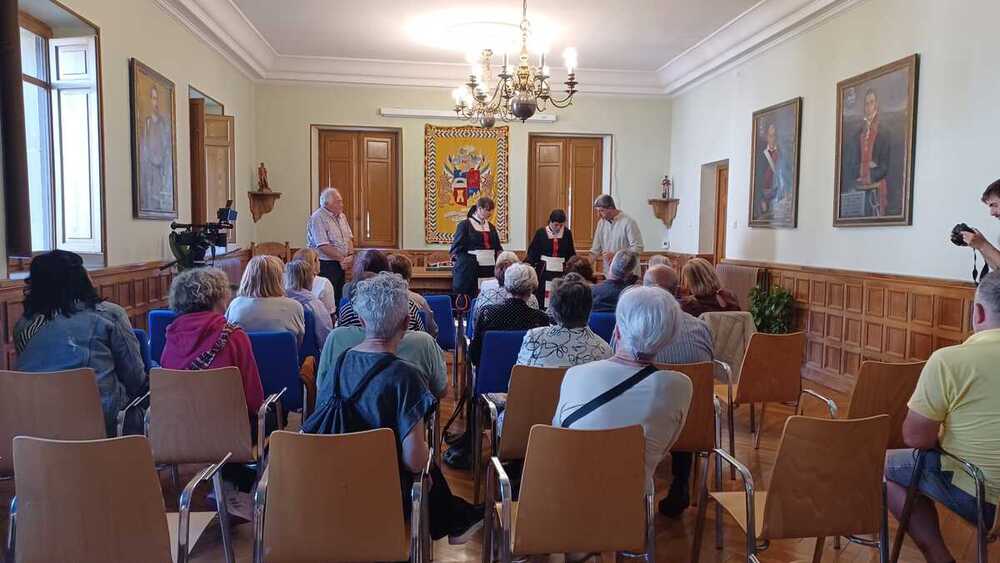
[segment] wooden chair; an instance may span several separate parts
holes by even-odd
[[[687,375],[693,384],[693,392],[684,427],[671,449],[671,453],[692,453],[695,457],[694,473],[696,481],[692,489],[698,491],[699,462],[702,470],[701,482],[707,482],[709,465],[708,460],[713,450],[721,445],[721,407],[718,399],[714,394],[714,361],[690,364],[658,364],[657,369],[676,371]],[[717,464],[717,487],[721,482],[721,464]],[[736,455],[731,445],[730,454]]]
[[[758,448],[767,402],[791,403],[799,403],[802,392],[801,381],[801,369],[804,359],[806,341],[804,331],[787,334],[754,333],[751,338],[741,367],[738,381],[716,386],[716,394],[725,399],[731,434],[734,423],[734,407],[743,404],[749,404],[751,411],[751,421],[753,421],[755,403],[761,403],[761,410],[754,434],[754,449]]]
[[[250,257],[261,255],[271,255],[279,258],[286,263],[291,260],[292,254],[289,241],[283,243],[275,242],[265,242],[259,243],[251,242],[250,247]]]
[[[889,418],[887,414],[863,419],[837,420],[792,416],[787,420],[779,445],[768,491],[756,491],[750,470],[722,449],[716,449],[714,453],[737,468],[744,485],[744,492],[708,492],[706,485],[702,487],[691,560],[698,563],[708,497],[717,503],[716,530],[716,548],[722,549],[723,529],[718,507],[724,508],[746,534],[746,556],[748,561],[758,562],[757,552],[766,548],[771,540],[816,537],[813,563],[820,563],[825,537],[877,534],[881,562],[887,562],[889,553],[887,513],[883,475],[884,463],[884,447],[889,435]]]
[[[58,561],[99,562],[137,561],[171,563],[171,538],[161,490],[148,442],[144,437],[134,436],[88,441],[61,441],[24,437],[14,438],[15,471],[17,476],[18,495],[12,504],[7,551],[11,560],[24,563]],[[218,475],[219,463],[199,472],[184,491],[192,491],[198,483]],[[187,551],[178,549],[176,562],[187,562]],[[180,516],[181,523],[191,515],[184,506]],[[52,471],[53,467],[72,467],[67,471]]]
[[[106,438],[106,427],[94,370],[89,367],[71,370],[45,373],[33,373],[9,371],[0,371],[0,480],[9,480],[14,474],[12,442],[15,436],[70,440],[89,440]]]
[[[278,431],[272,434],[268,468],[258,485],[255,497],[254,562],[279,561],[421,561],[422,549],[430,549],[426,496],[426,471],[413,483],[410,530],[408,532],[400,500],[400,484],[393,430],[384,429],[337,435],[313,435]]]
[[[271,408],[276,408],[283,391],[268,396],[257,413],[257,445],[253,445],[240,371],[235,366],[217,369],[195,371],[154,368],[150,373],[150,406],[146,419],[146,430],[156,464],[172,466],[176,480],[176,465],[211,463],[228,455],[228,462],[255,465],[259,475],[262,470],[262,461],[267,443],[265,428],[266,415]],[[215,492],[226,560],[233,561],[229,516],[225,509],[225,499],[220,480],[216,485]],[[214,513],[203,513],[193,518],[195,542],[212,520]],[[187,549],[189,537],[188,529],[183,526],[179,533],[180,549]]]
[[[652,483],[646,483],[644,463],[645,440],[641,426],[637,425],[609,430],[576,430],[537,425],[531,428],[518,503],[513,501],[510,481],[498,457],[491,458],[483,549],[483,563],[492,561],[495,548],[502,563],[530,555],[581,552],[619,552],[631,557],[644,557],[650,563],[655,561]],[[499,502],[494,502],[496,487],[499,487]]]
[[[558,402],[562,382],[567,368],[549,368],[515,365],[512,370],[507,398],[502,433],[499,427],[499,412],[501,407],[492,395],[483,395],[483,401],[487,408],[491,433],[491,455],[496,457],[502,462],[524,459],[531,429],[536,424],[550,425],[552,421]],[[477,471],[474,476],[475,500],[479,499],[482,483],[483,471]]]

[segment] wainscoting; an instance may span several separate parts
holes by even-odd
[[[803,376],[848,393],[863,360],[894,362],[926,360],[935,349],[961,343],[971,332],[970,313],[975,291],[974,284],[956,281],[760,262],[725,260],[726,264],[764,268],[769,283],[781,285],[795,296],[795,327],[807,333],[806,363],[803,369]]]

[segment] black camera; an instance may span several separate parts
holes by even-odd
[[[958,246],[968,246],[963,237],[962,233],[968,232],[969,233],[974,233],[975,231],[965,223],[959,223],[953,227],[950,238],[952,243]]]
[[[206,265],[206,253],[211,249],[214,260],[216,247],[226,247],[228,240],[228,231],[233,229],[238,214],[232,207],[232,200],[228,200],[225,207],[218,209],[217,214],[218,222],[202,224],[184,224],[173,222],[169,225],[172,231],[169,236],[169,242],[171,250],[175,258],[175,262],[169,265],[176,264],[181,271],[187,269]]]

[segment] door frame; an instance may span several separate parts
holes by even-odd
[[[531,141],[533,137],[586,138],[602,138],[602,193],[610,195],[614,198],[616,191],[614,181],[614,152],[613,147],[614,135],[610,133],[595,133],[543,131],[545,132],[530,131],[528,135],[528,141],[526,145],[526,158],[525,189],[524,206],[522,210],[525,221],[525,249],[530,243],[535,232],[540,226],[532,226],[529,222],[530,216],[528,212],[529,192],[528,192],[531,181],[533,157],[531,149]]]
[[[715,229],[713,245],[713,254],[716,264],[720,263],[725,257],[726,239],[726,234],[728,219],[728,209],[729,163],[726,161],[716,166],[714,171],[715,197],[716,201],[715,208]],[[724,170],[727,178],[725,185],[721,184],[719,180]]]
[[[382,127],[322,124],[311,123],[309,129],[309,140],[310,148],[309,161],[310,192],[307,214],[311,215],[318,207],[319,191],[319,139],[320,131],[363,132],[393,133],[396,137],[395,155],[398,197],[397,198],[397,248],[401,249],[406,248],[404,244],[405,232],[405,207],[404,203],[405,195],[403,179],[403,127]]]

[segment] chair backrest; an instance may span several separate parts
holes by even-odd
[[[887,449],[895,449],[907,447],[902,438],[902,426],[908,411],[907,404],[915,389],[925,362],[897,363],[887,363],[871,361],[864,361],[861,366],[850,401],[847,418],[863,418],[883,414],[890,415],[890,431]]]
[[[644,453],[645,442],[642,427],[637,425],[609,430],[576,430],[537,425],[531,431],[523,471],[515,527],[514,555],[579,552],[643,551],[646,527],[644,501],[645,484]]]
[[[172,464],[189,463],[214,463],[232,451],[232,462],[253,462],[250,424],[240,372],[236,366],[217,369],[192,371],[155,368],[150,372],[150,400],[148,436],[156,462]]]
[[[502,432],[496,456],[505,461],[524,458],[531,428],[537,424],[550,425],[559,399],[561,385],[567,368],[549,368],[515,365],[511,372]]]
[[[486,393],[507,392],[510,378],[511,370],[516,362],[526,330],[516,330],[514,331],[487,331],[484,336],[480,359],[480,363],[477,367],[474,391],[476,395]]]
[[[736,311],[734,312],[705,312],[699,318],[706,322],[712,335],[714,358],[728,364],[732,369],[734,381],[739,380],[741,365],[744,359],[751,335],[756,331],[752,313]]]
[[[588,322],[588,325],[592,331],[609,343],[611,342],[612,337],[616,322],[614,312],[591,312]]]
[[[9,476],[13,473],[12,439],[17,436],[29,436],[39,438],[71,440],[89,440],[106,438],[106,427],[95,373],[92,368],[80,368],[72,370],[44,373],[0,371],[0,476]]]
[[[472,314],[476,311],[476,303],[478,298],[471,298],[469,301],[465,319],[465,334],[467,338],[471,340],[474,335],[474,326]]]
[[[133,328],[133,333],[138,340],[144,368],[147,373],[152,368],[150,346],[147,334],[143,329]]]
[[[153,309],[148,314],[148,322],[150,349],[151,359],[159,364],[165,344],[167,326],[175,320],[177,315],[174,311],[167,309]]]
[[[765,269],[756,267],[725,263],[715,265],[717,273],[722,286],[732,292],[737,299],[741,310],[747,311],[750,307],[749,293],[755,287],[765,282]]]
[[[689,452],[710,451],[716,446],[715,431],[714,387],[714,364],[710,362],[688,364],[674,364],[656,365],[659,369],[675,371],[682,373],[689,377],[693,385],[693,392],[684,427],[675,443],[671,448],[671,452]]]
[[[433,313],[434,318],[439,330],[437,337],[438,344],[445,350],[453,350],[456,346],[456,331],[454,315],[450,296],[446,295],[427,295],[425,298]]]
[[[319,343],[316,333],[315,325],[316,319],[312,310],[304,309],[304,332],[302,345],[299,349],[299,354],[298,359],[300,366],[306,357],[313,356],[318,360],[323,343]]]
[[[743,362],[735,401],[740,404],[754,402],[795,402],[799,400],[801,389],[801,367],[804,361],[806,339],[804,331],[787,334],[754,333],[751,337]]]
[[[301,409],[303,405],[303,390],[300,378],[298,346],[294,335],[286,331],[248,333],[261,379],[264,394],[268,395],[279,392],[283,388],[287,388],[281,400],[283,407],[289,411]]]
[[[393,430],[383,428],[364,432],[335,435],[302,434],[278,431],[271,434],[264,525],[265,558],[270,561],[407,561],[409,543],[405,530],[400,495],[400,484]]]
[[[85,441],[61,441],[22,437],[14,438],[15,469],[17,480],[16,560],[20,562],[65,561],[116,561],[171,562],[171,547],[162,492],[147,441],[140,435],[119,438]]]
[[[261,255],[270,255],[278,257],[284,262],[290,261],[291,257],[290,243],[286,241],[285,243],[273,242],[251,243],[251,257]]]
[[[795,416],[787,420],[779,446],[764,508],[761,539],[843,536],[879,532],[882,519],[882,483],[885,455],[885,445],[889,432],[889,418],[886,414],[862,419],[836,420]]]
[[[349,302],[350,304],[350,298],[346,296],[342,296],[338,304],[338,312],[344,308]]]

